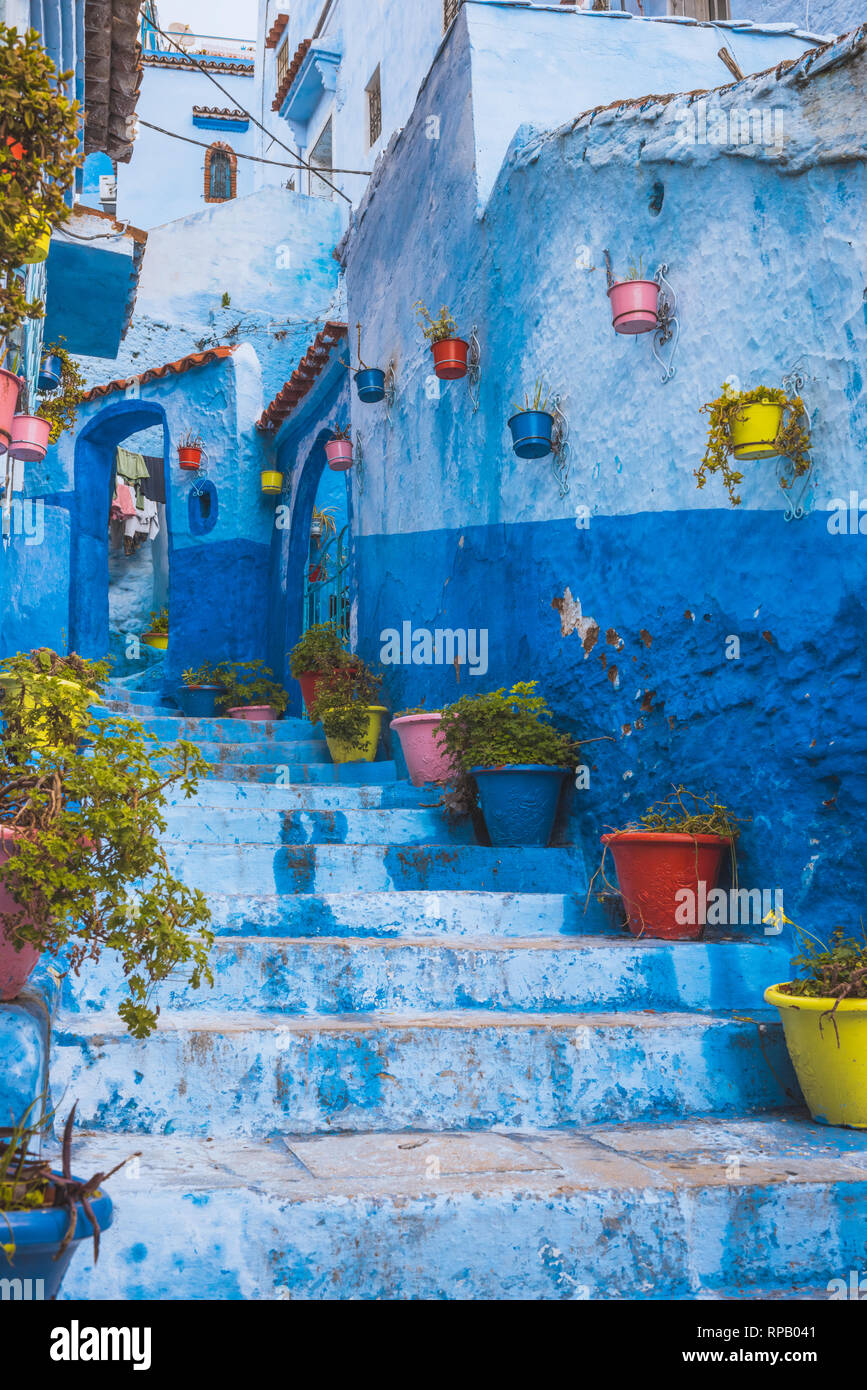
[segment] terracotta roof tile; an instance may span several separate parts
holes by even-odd
[[[276,48],[279,41],[289,21],[289,13],[279,13],[265,40],[265,47],[268,49]]]
[[[304,39],[297,48],[286,74],[277,90],[272,106],[272,110],[279,111],[294,81],[311,45],[312,39]]]
[[[347,324],[336,321],[327,321],[282,389],[267,407],[257,423],[257,429],[273,431],[278,429],[310,389],[322,369],[330,359],[334,345],[347,338]]]
[[[124,390],[137,382],[143,385],[153,380],[169,376],[182,374],[194,368],[227,358],[236,350],[229,346],[220,346],[197,353],[191,354],[175,361],[156,368],[148,369],[137,376],[114,380],[91,388],[84,396],[84,400],[97,399],[118,390]]]

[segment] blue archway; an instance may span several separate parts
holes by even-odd
[[[116,446],[132,434],[156,426],[162,426],[165,475],[169,479],[169,437],[165,411],[156,401],[124,400],[109,403],[83,426],[76,439],[74,461],[74,492],[72,502],[72,536],[70,602],[70,649],[90,659],[102,659],[109,652],[109,602],[108,525]],[[166,524],[171,538],[170,489],[166,486]]]

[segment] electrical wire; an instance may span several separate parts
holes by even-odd
[[[212,148],[209,144],[160,127],[137,116],[138,124],[168,136],[205,149]],[[303,170],[311,167],[303,163],[291,164],[282,161],[269,160],[265,157],[232,150],[236,157],[287,169]],[[337,173],[369,176],[370,170],[332,168],[330,172]]]
[[[197,68],[231,101],[261,130],[290,155],[299,160],[299,166],[306,169],[345,201],[351,205],[352,199],[322,175],[320,170],[311,165],[271,132],[264,124],[238,103],[236,97],[217,81],[205,66],[183,48],[154,21],[154,28],[172,47]]]

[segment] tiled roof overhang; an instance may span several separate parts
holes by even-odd
[[[334,347],[342,341],[347,340],[348,332],[346,324],[338,321],[327,321],[282,389],[267,407],[257,422],[257,428],[263,431],[276,431],[291,414],[313,385],[319,375],[331,358]]]
[[[142,73],[139,20],[140,0],[86,0],[84,24],[85,32],[85,106],[84,153],[103,152],[113,159],[126,164],[131,158],[134,140],[134,120]]]
[[[148,66],[159,66],[187,71],[195,71],[200,70],[225,73],[241,76],[255,77],[255,68],[252,62],[245,62],[202,56],[198,56],[194,59],[179,55],[173,56],[168,53],[145,53],[141,61]]]
[[[275,49],[289,21],[289,13],[279,13],[265,40],[265,45],[266,49]]]
[[[277,91],[272,106],[272,110],[279,111],[294,81],[312,43],[312,39],[305,39],[297,48],[286,74]]]
[[[94,400],[120,390],[126,390],[137,382],[142,385],[154,380],[184,373],[195,368],[228,358],[234,351],[234,347],[221,346],[201,352],[193,354],[156,368],[149,369],[137,376],[123,379],[117,379],[93,387],[84,395],[83,400]]]

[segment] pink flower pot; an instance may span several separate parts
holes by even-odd
[[[279,715],[275,708],[269,705],[249,705],[251,706],[231,707],[226,710],[227,716],[234,719],[245,720],[253,722],[272,721],[279,719]]]
[[[390,728],[397,731],[411,781],[416,787],[431,782],[450,782],[457,776],[457,770],[448,754],[443,750],[437,736],[442,714],[435,712],[400,716],[391,721]]]
[[[333,439],[326,442],[324,446],[327,460],[330,468],[336,471],[345,471],[352,467],[352,442],[348,439]]]
[[[4,369],[0,369],[0,455],[7,453],[11,436],[13,419],[15,415],[22,380],[17,375]]]
[[[26,462],[36,462],[44,459],[48,446],[51,427],[50,422],[39,417],[21,414],[14,417],[12,422],[11,441],[9,445],[9,453],[14,457]]]
[[[38,961],[40,953],[38,949],[28,944],[17,950],[0,925],[0,1001],[7,1002],[15,999],[24,987]],[[15,913],[18,907],[17,902],[7,890],[2,875],[2,867],[13,852],[14,841],[20,832],[10,827],[0,825],[0,913]]]
[[[656,281],[648,280],[617,281],[608,291],[611,305],[614,330],[621,334],[635,334],[655,330],[658,325],[658,311],[657,306],[659,287]]]

